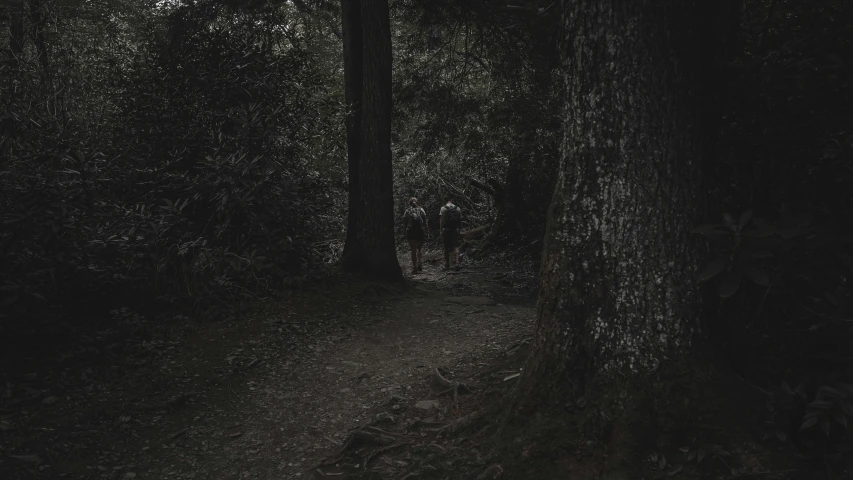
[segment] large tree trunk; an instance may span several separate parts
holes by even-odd
[[[358,250],[362,246],[357,239],[357,234],[362,205],[359,166],[361,150],[360,146],[362,111],[361,101],[363,68],[361,10],[361,0],[341,0],[345,98],[347,110],[346,123],[348,175],[349,180],[347,228],[343,259],[345,267],[363,256],[365,252]]]
[[[520,392],[523,405],[552,404],[580,395],[597,395],[614,381],[628,382],[689,351],[696,326],[696,291],[693,273],[696,260],[689,237],[701,198],[698,190],[702,145],[697,101],[699,28],[703,20],[695,0],[666,1],[650,0],[564,0],[563,7],[564,43],[562,47],[566,94],[560,166],[549,217],[540,275],[540,292],[534,348]]]
[[[402,280],[402,272],[397,258],[394,238],[393,181],[391,149],[392,81],[392,54],[389,9],[387,0],[368,0],[360,3],[362,50],[362,81],[358,171],[359,202],[354,235],[349,251],[345,248],[343,255],[343,266],[350,270],[359,271],[389,280]]]
[[[363,34],[363,106],[360,175],[362,205],[364,209],[361,230],[364,234],[363,243],[366,247],[365,270],[387,279],[403,279],[396,252],[394,234],[394,218],[393,179],[391,145],[392,93],[392,49],[388,0],[369,0],[361,3]]]

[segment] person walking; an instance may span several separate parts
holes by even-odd
[[[455,260],[455,268],[460,269],[460,255],[458,246],[460,237],[460,231],[462,218],[461,209],[453,203],[454,198],[451,194],[445,195],[445,204],[440,211],[440,229],[443,237],[445,269],[450,269],[450,253],[453,252]]]
[[[423,270],[422,253],[424,241],[429,238],[428,218],[424,209],[419,206],[417,198],[412,197],[409,202],[409,206],[406,210],[403,217],[403,223],[411,254],[412,264],[412,274],[416,274]]]

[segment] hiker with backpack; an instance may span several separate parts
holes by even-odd
[[[450,269],[450,251],[454,252],[456,269],[460,269],[460,255],[458,245],[460,236],[461,218],[462,220],[461,210],[453,203],[454,197],[449,194],[445,196],[446,204],[440,209],[440,229],[443,237],[444,251],[445,269]]]
[[[409,206],[406,210],[403,217],[403,225],[405,229],[406,237],[409,243],[413,268],[412,269],[412,274],[416,274],[423,270],[422,265],[422,250],[425,239],[429,238],[428,220],[425,210],[418,205],[417,198],[412,197],[409,202]]]

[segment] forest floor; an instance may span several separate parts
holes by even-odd
[[[181,317],[167,323],[144,321],[131,314],[121,315],[96,333],[76,339],[65,349],[42,349],[8,369],[0,407],[0,478],[7,480],[38,478],[99,479],[273,479],[346,478],[345,468],[365,470],[363,465],[330,461],[346,442],[351,453],[365,427],[386,440],[397,435],[381,429],[384,424],[397,429],[438,425],[469,412],[490,395],[500,396],[510,387],[523,359],[519,348],[533,332],[535,277],[530,268],[471,265],[460,271],[443,272],[436,254],[430,255],[423,273],[407,277],[406,286],[392,287],[335,273],[303,292],[260,303],[240,318],[202,322]],[[406,462],[376,456],[403,444],[399,443],[371,450],[371,469],[381,470],[385,479],[412,468]],[[409,260],[401,257],[406,272]]]

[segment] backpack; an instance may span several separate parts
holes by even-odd
[[[461,225],[461,211],[458,206],[453,205],[451,206],[446,206],[445,215],[445,221],[444,223],[445,229],[452,230],[459,229]]]
[[[411,207],[409,210],[409,214],[411,218],[410,222],[407,229],[407,234],[412,235],[422,235],[424,232],[424,220],[419,207]]]

